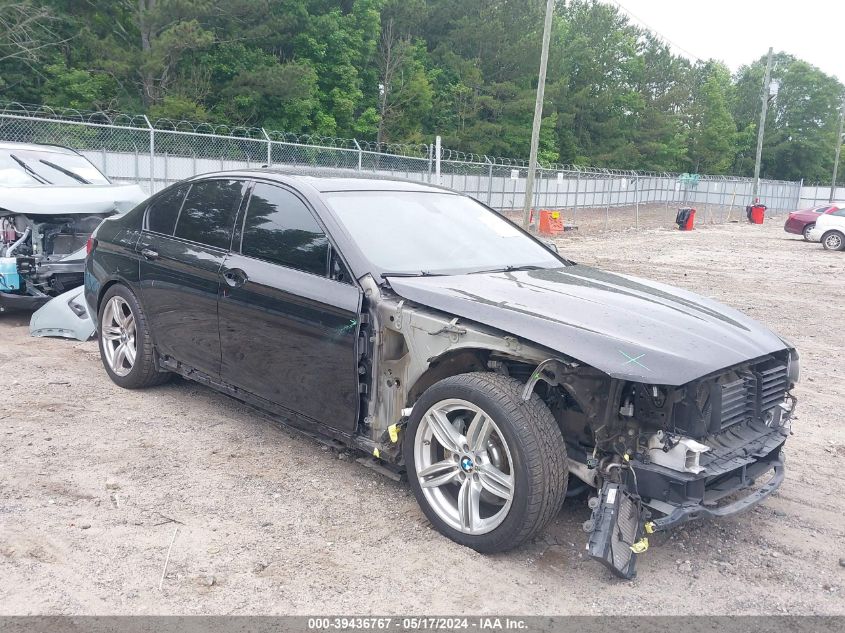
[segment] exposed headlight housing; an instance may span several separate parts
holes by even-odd
[[[799,381],[800,373],[800,359],[798,354],[794,349],[790,351],[790,357],[787,366],[787,377],[790,390]]]

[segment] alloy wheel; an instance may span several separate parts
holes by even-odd
[[[827,248],[831,250],[839,250],[842,246],[842,238],[838,233],[833,233],[825,237],[824,243]]]
[[[108,302],[103,312],[100,335],[102,339],[102,349],[109,367],[117,376],[125,376],[130,373],[134,365],[137,351],[136,340],[136,324],[134,315],[127,301],[119,296],[113,296]]]
[[[503,435],[493,419],[477,405],[461,399],[448,399],[436,403],[422,417],[415,439],[414,449],[416,474],[424,496],[439,518],[453,528],[463,533],[476,535],[491,532],[504,521],[511,507],[515,488],[511,453]]]

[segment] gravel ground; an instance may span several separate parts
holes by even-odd
[[[28,338],[24,316],[0,315],[0,364],[6,404],[0,412],[0,611],[4,614],[299,614],[311,613],[716,614],[845,614],[845,504],[841,490],[845,437],[840,415],[845,398],[844,334],[841,323],[845,294],[845,253],[831,253],[783,233],[778,222],[759,227],[739,223],[683,233],[664,229],[561,239],[561,250],[578,261],[681,285],[742,309],[793,341],[803,355],[798,415],[788,447],[788,474],[780,491],[752,512],[736,518],[692,525],[654,539],[633,582],[616,581],[603,567],[584,558],[581,524],[589,515],[584,499],[570,500],[540,539],[505,555],[483,556],[440,537],[426,522],[406,484],[396,483],[323,446],[283,428],[234,400],[182,380],[141,393],[114,387],[101,367],[96,343]],[[161,573],[172,541],[165,577]]]

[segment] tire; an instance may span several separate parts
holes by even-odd
[[[535,393],[528,402],[522,400],[523,384],[512,378],[492,373],[469,373],[446,378],[432,385],[415,404],[406,429],[403,450],[410,485],[423,512],[437,530],[454,541],[482,553],[502,552],[517,547],[540,532],[561,508],[568,484],[568,465],[563,437],[550,411]],[[442,424],[446,421],[454,435]],[[455,451],[448,450],[447,445],[457,447]]]
[[[802,233],[804,241],[810,241],[809,234],[811,230],[815,227],[815,223],[811,223],[807,225],[803,229]]]
[[[101,300],[98,316],[99,332],[98,338],[101,358],[104,367],[111,380],[120,387],[131,389],[140,389],[162,384],[168,381],[172,374],[158,370],[155,361],[155,354],[147,320],[138,300],[128,287],[116,283],[108,289]],[[134,345],[134,354],[130,353]]]
[[[829,250],[840,251],[845,250],[845,235],[838,231],[830,231],[822,235],[821,242],[825,250]]]

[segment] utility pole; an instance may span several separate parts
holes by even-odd
[[[837,179],[837,175],[840,156],[843,139],[843,129],[845,126],[845,97],[843,97],[843,102],[841,108],[839,128],[836,144],[835,156],[829,202],[833,202],[835,197]]]
[[[525,230],[529,230],[530,213],[533,197],[534,179],[537,162],[538,149],[543,107],[548,56],[554,5],[555,0],[547,0],[544,25],[538,83],[536,97],[531,139],[528,174],[527,175],[522,225]]]
[[[759,181],[761,165],[761,161],[764,133],[765,124],[768,106],[773,52],[773,48],[769,47],[767,62],[761,99],[762,103],[760,121],[758,129],[758,133],[756,153],[756,157],[752,190],[752,204],[757,201],[759,190]]]

